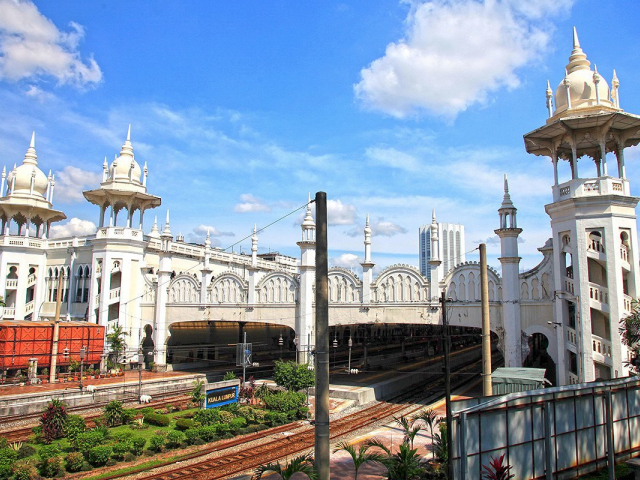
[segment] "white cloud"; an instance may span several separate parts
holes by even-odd
[[[0,0],[0,80],[18,81],[25,78],[46,76],[53,77],[61,84],[74,84],[79,86],[98,83],[102,77],[102,73],[96,61],[91,56],[87,61],[83,61],[77,48],[84,35],[83,26],[70,22],[68,32],[61,31],[47,18],[39,12],[37,7],[31,1],[11,0]]]
[[[327,220],[329,225],[351,225],[355,224],[357,211],[355,206],[351,204],[343,204],[340,199],[337,200],[327,199]]]
[[[350,253],[345,253],[337,257],[333,257],[329,259],[329,264],[332,266],[345,268],[349,269],[354,268],[359,268],[362,266],[360,265],[364,260],[364,258]]]
[[[50,238],[58,238],[89,235],[95,233],[97,227],[93,222],[73,217],[66,224],[58,225],[52,225],[50,231]]]
[[[250,194],[243,194],[239,197],[242,203],[235,204],[234,211],[238,213],[261,212],[270,212],[271,208],[256,197]]]
[[[420,162],[413,156],[404,152],[402,152],[394,148],[371,147],[366,149],[365,156],[377,163],[381,165],[387,166],[403,170],[412,171],[418,171],[420,168]]]
[[[407,233],[407,229],[390,221],[387,221],[382,218],[379,218],[371,223],[372,236],[384,236],[391,237],[398,234],[403,234]]]
[[[547,50],[550,38],[551,16],[571,7],[573,0],[533,0],[526,2],[514,0],[434,0],[421,3],[414,2],[407,18],[405,37],[388,45],[384,56],[375,60],[367,67],[362,69],[360,82],[354,86],[356,97],[367,107],[401,118],[425,112],[451,119],[474,104],[486,102],[491,94],[504,87],[512,89],[520,85],[517,69],[531,63]]]
[[[55,180],[54,201],[59,201],[63,203],[71,203],[85,201],[82,192],[84,190],[98,188],[102,179],[101,174],[84,170],[73,166],[66,166],[63,170],[55,173]]]

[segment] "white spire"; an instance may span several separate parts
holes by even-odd
[[[171,236],[170,226],[169,213],[169,209],[167,209],[166,218],[166,222],[164,228],[162,232],[162,236]]]
[[[303,221],[301,225],[302,231],[302,241],[314,241],[315,234],[314,234],[316,226],[311,212],[311,198],[309,192],[309,197],[307,205],[306,214]]]
[[[210,248],[211,244],[210,235],[210,231],[208,227],[207,230],[207,234],[205,240],[205,248]]]
[[[616,72],[614,68],[613,73],[613,74],[611,93],[612,100],[616,108],[620,108],[619,95],[619,81]]]
[[[120,155],[127,155],[133,157],[133,152],[132,145],[130,140],[131,130],[131,125],[129,125],[127,136],[127,137],[123,145],[121,150]]]
[[[367,213],[365,226],[364,229],[364,240],[365,254],[364,263],[367,264],[371,263],[371,235],[372,231],[370,225],[370,221],[369,214]]]
[[[35,131],[34,131],[31,138],[30,145],[25,155],[24,159],[23,164],[26,164],[37,165],[37,156],[35,148]]]
[[[573,26],[573,50],[569,58],[569,62],[567,66],[567,73],[569,74],[577,70],[588,70],[590,65],[586,55],[583,51],[580,46],[576,28]]]
[[[129,141],[130,141],[131,129],[131,123],[130,125],[129,123],[127,136],[126,140]]]
[[[154,238],[158,238],[160,237],[160,233],[158,228],[157,217],[158,216],[155,216],[154,221],[154,223],[151,231],[149,235],[149,236]]]

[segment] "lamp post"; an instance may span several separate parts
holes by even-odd
[[[337,337],[337,331],[336,334],[335,333],[333,343],[334,353],[334,368],[336,368],[337,362],[337,348],[338,344]]]
[[[86,347],[82,347],[80,350],[80,355],[79,353],[80,359],[80,390],[82,393],[83,389],[83,371],[84,361],[86,354]]]
[[[353,344],[351,334],[348,340],[349,355],[348,356],[348,372],[350,375],[351,371],[351,354],[352,346]]]
[[[282,357],[283,343],[284,343],[282,334],[281,332],[279,338],[278,342],[280,349],[280,359],[282,359]]]
[[[141,398],[142,392],[141,394],[142,384],[142,366],[144,362],[144,353],[141,345],[138,350],[138,373],[139,371],[138,392],[139,402],[141,403]]]

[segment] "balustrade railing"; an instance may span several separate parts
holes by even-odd
[[[34,284],[36,280],[36,276],[35,273],[33,273],[28,276],[27,281],[28,285],[30,285]]]
[[[567,341],[572,344],[577,345],[577,334],[574,328],[567,327]]]
[[[568,277],[565,277],[564,280],[564,290],[569,293],[574,294],[574,285],[573,280]]]
[[[16,279],[6,279],[6,288],[16,288],[18,283],[18,280]]]
[[[600,337],[592,334],[592,341],[593,351],[600,354],[604,356],[611,357],[611,342]]]
[[[27,302],[25,306],[25,314],[28,314],[33,312],[34,310],[34,302],[32,301],[28,302]]]
[[[15,316],[15,307],[5,307],[4,310],[4,318],[14,318]]]
[[[116,299],[120,298],[120,287],[115,288],[110,290],[109,298],[112,299]]]
[[[601,253],[605,253],[604,246],[603,246],[601,241],[599,240],[590,239],[588,242],[588,250],[596,251],[597,252]]]
[[[623,295],[623,305],[625,312],[631,312],[633,307],[632,306],[632,297],[631,297],[627,295]]]
[[[579,383],[579,379],[577,375],[573,373],[569,372],[568,374],[569,380],[569,384],[577,384]]]
[[[599,285],[589,282],[589,290],[590,298],[594,300],[604,304],[608,304],[608,289]]]
[[[623,244],[622,244],[620,248],[620,256],[622,260],[628,263],[629,261],[629,250],[627,246]]]

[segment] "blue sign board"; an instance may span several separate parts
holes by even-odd
[[[206,401],[205,406],[207,409],[214,408],[233,403],[237,403],[238,399],[239,385],[208,390],[206,390]]]

